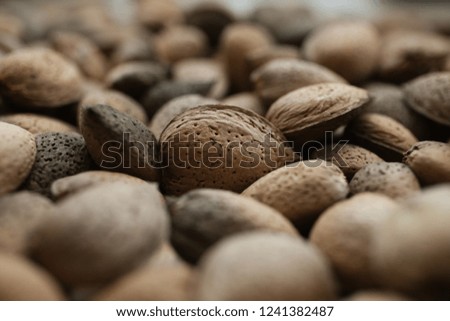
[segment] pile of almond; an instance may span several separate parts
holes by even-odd
[[[413,12],[372,17],[326,16],[300,5],[289,7],[265,4],[243,18],[220,2],[201,2],[185,9],[175,0],[153,0],[125,1],[115,10],[108,1],[1,1],[0,9],[0,300],[450,300],[450,24],[414,16]]]

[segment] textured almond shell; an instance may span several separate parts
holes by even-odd
[[[260,67],[251,74],[251,79],[260,98],[269,103],[272,103],[282,96],[296,89],[311,85],[322,83],[347,83],[345,79],[323,66],[310,62],[293,59],[275,59]]]
[[[417,78],[408,83],[404,86],[405,98],[410,107],[419,113],[436,122],[450,127],[450,72],[441,72],[439,73],[431,73]]]
[[[46,107],[51,108],[63,106],[77,101],[81,98],[82,92],[82,82],[80,74],[76,66],[59,54],[51,50],[42,48],[29,48],[16,51],[0,60],[0,90],[3,95],[15,103],[29,107]]]
[[[303,162],[305,161],[292,164],[278,169],[264,176],[243,191],[241,195],[252,197],[257,200],[276,209],[289,219],[295,221],[304,221],[319,214],[324,210],[333,204],[345,198],[349,191],[347,182],[341,170],[336,166],[330,163],[319,160]]]
[[[2,116],[0,117],[0,121],[12,124],[20,127],[28,131],[33,134],[39,134],[51,132],[77,132],[77,129],[73,126],[59,119],[41,115],[35,114],[23,113],[18,114],[13,114]]]
[[[405,153],[403,162],[410,167],[423,184],[434,184],[450,182],[450,145],[442,142],[428,141],[421,141],[413,146]]]
[[[34,135],[20,127],[3,122],[0,121],[0,135],[1,139],[0,146],[0,195],[15,190],[26,178],[30,172],[35,160],[36,154],[36,147]]]
[[[168,166],[164,167],[162,173],[162,186],[166,193],[179,195],[192,189],[201,187],[227,189],[239,193],[260,177],[294,159],[292,149],[284,144],[285,139],[282,133],[264,118],[250,111],[237,107],[221,105],[205,105],[187,111],[175,117],[162,133],[160,141],[162,145],[163,160]],[[197,157],[192,155],[196,145],[212,147],[210,153],[218,150],[223,152],[218,164],[210,160],[211,164],[205,164],[208,160],[197,147]],[[241,144],[249,144],[247,152],[255,157],[246,155],[241,152]],[[269,149],[270,161],[265,154],[265,149]],[[176,153],[181,164],[176,164],[175,153]],[[178,136],[182,145],[174,143]],[[187,142],[190,136],[196,141]],[[188,160],[191,166],[182,165]],[[269,138],[272,142],[272,147],[267,143]],[[186,152],[185,145],[190,149],[190,153]]]
[[[282,131],[288,138],[298,140],[302,142],[320,137],[327,130],[331,130],[335,129],[339,126],[348,122],[363,104],[369,101],[369,97],[367,91],[359,88],[344,84],[334,83],[320,84],[304,87],[291,92],[283,96],[273,103],[267,113],[266,118]]]

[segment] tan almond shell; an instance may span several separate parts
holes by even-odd
[[[81,133],[86,141],[87,148],[92,158],[101,169],[106,169],[123,172],[127,174],[139,177],[146,180],[155,181],[159,180],[159,172],[156,164],[159,158],[159,151],[157,147],[157,140],[154,136],[143,123],[123,113],[121,113],[107,105],[94,105],[92,106],[82,107],[80,111],[79,124]]]
[[[0,121],[0,135],[1,139],[0,148],[0,195],[13,191],[19,187],[22,182],[26,179],[31,170],[35,160],[36,154],[36,145],[34,136],[31,133],[20,127]]]
[[[54,48],[69,59],[76,63],[82,72],[88,77],[99,80],[103,79],[107,70],[107,65],[106,58],[94,42],[93,42],[88,38],[78,33],[66,31],[57,31],[50,36],[50,40]]]
[[[404,85],[405,98],[407,102],[412,109],[437,123],[450,126],[450,72],[439,72],[435,73],[431,73],[417,78]]]
[[[140,268],[131,272],[117,280],[103,289],[92,298],[93,300],[114,301],[179,301],[190,300],[192,296],[192,285],[194,278],[193,270],[189,266],[180,264],[175,266],[161,268],[149,267]]]
[[[354,292],[344,300],[351,301],[409,301],[413,300],[413,299],[401,293],[397,292],[382,290],[362,290]]]
[[[283,58],[285,59],[274,59],[255,70],[251,75],[251,79],[257,93],[261,99],[270,105],[279,98],[294,90],[311,85],[323,83],[347,83],[345,79],[327,68],[311,62],[294,59]]]
[[[50,200],[39,194],[25,191],[8,194],[0,197],[0,247],[1,251],[21,255],[27,255],[32,244],[33,233],[45,220],[54,210],[54,206]]]
[[[182,256],[191,261],[197,261],[208,248],[220,240],[231,235],[245,231],[256,230],[266,230],[285,233],[293,235],[299,235],[292,224],[278,211],[251,198],[227,191],[211,189],[197,189],[189,192],[180,197],[170,208],[172,227],[172,242]]]
[[[248,53],[246,58],[251,70],[253,71],[257,69],[267,63],[273,60],[285,58],[300,59],[301,54],[296,46],[286,45],[275,45],[270,47],[263,47],[252,51]]]
[[[311,160],[294,163],[276,170],[262,177],[242,192],[242,195],[251,197],[263,203],[276,209],[289,219],[295,222],[302,222],[311,218],[315,218],[322,212],[330,206],[346,197],[349,191],[348,184],[345,177],[340,169],[336,166],[330,163],[319,160]]]
[[[412,146],[413,147],[405,153],[403,161],[406,165],[408,165],[423,184],[427,185],[443,183],[450,183],[450,145],[442,142],[430,141],[422,141]]]
[[[37,114],[27,113],[21,113],[17,114],[11,114],[3,116],[0,116],[0,121],[12,124],[20,127],[28,131],[33,134],[39,134],[53,132],[77,132],[77,128],[66,122],[59,119],[47,116]]]
[[[295,90],[283,96],[272,104],[267,113],[266,118],[282,131],[288,138],[301,142],[319,138],[326,130],[333,130],[346,123],[357,114],[359,108],[369,101],[369,94],[363,89],[344,84],[334,83],[328,83],[326,84],[318,84],[305,87]]]
[[[196,188],[217,188],[240,192],[262,176],[286,163],[294,160],[293,150],[284,144],[285,138],[281,132],[264,118],[248,110],[237,107],[222,105],[204,105],[187,111],[175,117],[162,133],[160,141],[162,146],[163,160],[166,165],[162,170],[162,188],[167,194],[179,195]],[[214,151],[222,155],[218,161],[208,159]],[[191,153],[183,152],[186,146],[190,147]],[[206,147],[210,154],[201,152]],[[192,155],[197,148],[197,156]],[[180,143],[175,142],[179,138]],[[182,162],[188,162],[187,166]],[[246,154],[244,148],[248,149]],[[178,153],[177,158],[174,153]]]
[[[266,48],[272,46],[273,40],[269,32],[259,25],[248,23],[236,23],[227,27],[223,32],[221,37],[220,46],[225,61],[225,65],[232,89],[239,91],[249,90],[251,86],[250,79],[251,67],[245,57],[252,52],[261,48]]]
[[[11,255],[4,253],[0,253],[0,300],[5,301],[55,301],[64,299],[63,291],[57,282],[48,272],[24,257]]]
[[[79,105],[79,109],[86,107],[100,104],[107,105],[120,112],[128,115],[142,122],[147,122],[147,117],[146,113],[144,109],[140,104],[130,97],[120,92],[113,90],[102,90],[100,91],[94,90],[85,95],[81,101]],[[80,110],[78,117],[80,117]]]
[[[137,4],[138,5],[137,10],[138,18],[141,23],[153,30],[158,30],[165,27],[182,23],[184,20],[184,15],[182,10],[179,6],[176,1],[172,0],[167,0],[163,1],[157,0],[148,0],[144,1],[138,1]]]
[[[149,129],[154,133],[155,137],[159,138],[164,129],[172,120],[176,116],[180,114],[189,109],[197,107],[202,105],[213,104],[219,104],[219,101],[211,98],[207,98],[197,94],[190,94],[177,97],[172,99],[157,110],[155,114],[152,118],[148,126]]]
[[[235,106],[250,110],[258,114],[263,116],[266,114],[266,110],[264,106],[258,96],[253,92],[240,92],[227,97],[222,100],[222,104],[228,105]]]
[[[403,202],[403,208],[385,222],[377,232],[377,236],[373,245],[372,252],[374,270],[383,286],[423,300],[450,300],[448,289],[450,284],[450,277],[448,270],[450,263],[450,258],[447,254],[450,250],[450,236],[448,229],[450,222],[450,206],[448,201],[450,197],[450,184],[445,184],[425,189],[422,193],[414,195]]]
[[[376,68],[381,44],[381,40],[377,30],[373,25],[368,22],[362,21],[338,21],[327,24],[314,30],[307,38],[303,46],[303,52],[306,59],[327,67],[343,77],[351,83],[359,82],[368,78]]]
[[[384,195],[373,193],[361,193],[338,203],[329,208],[322,214],[314,225],[310,235],[310,240],[327,256],[345,289],[371,288],[378,286],[372,271],[371,247],[378,227],[389,217],[396,214],[400,207],[395,201]]]
[[[4,96],[16,104],[31,107],[38,107],[53,108],[63,106],[78,101],[82,95],[82,80],[79,72],[76,66],[58,53],[49,49],[41,48],[26,48],[17,50],[0,60],[0,90]]]
[[[417,143],[417,139],[408,129],[398,122],[390,117],[381,114],[371,113],[367,113],[356,118],[347,126],[346,131],[351,140],[375,153],[387,161],[400,161],[404,152],[406,152],[413,145]]]
[[[51,194],[54,199],[58,199],[69,196],[89,187],[95,185],[107,182],[122,182],[126,184],[147,184],[147,182],[136,177],[121,173],[115,172],[95,170],[97,171],[87,171],[74,175],[61,178],[53,182],[51,186]]]
[[[332,149],[333,146],[328,146],[323,149],[317,151],[314,156],[321,159],[331,162],[340,168],[349,181],[353,177],[356,172],[366,165],[373,163],[380,162],[384,162],[380,157],[368,150],[359,146],[351,144],[345,144],[339,143],[334,146],[338,149],[336,153]]]
[[[383,36],[380,54],[378,71],[381,77],[390,81],[394,81],[403,82],[426,73],[442,70],[445,67],[446,59],[450,51],[450,46],[446,38],[436,33],[424,31],[408,30],[397,30],[389,32]]]
[[[351,194],[356,194],[364,192],[373,192],[380,193],[395,199],[399,199],[418,193],[420,190],[420,185],[418,180],[410,168],[404,164],[392,162],[392,163],[383,162],[379,163],[374,163],[365,166],[355,174],[349,185]]]
[[[334,277],[328,262],[320,251],[313,245],[299,238],[284,234],[271,233],[270,232],[245,232],[225,239],[208,251],[202,259],[199,266],[197,287],[195,299],[202,300],[255,300],[272,301],[279,300],[283,301],[300,300],[328,300],[336,298]]]
[[[120,182],[95,185],[61,201],[57,204],[56,215],[52,216],[36,233],[36,242],[33,254],[39,263],[66,284],[76,286],[100,285],[126,273],[141,263],[156,250],[168,237],[168,216],[166,207],[162,196],[154,185],[131,185]]]

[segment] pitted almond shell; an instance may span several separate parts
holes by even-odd
[[[345,124],[357,113],[359,108],[369,101],[369,96],[367,91],[350,85],[335,83],[327,83],[308,86],[293,91],[283,96],[273,103],[267,113],[266,118],[282,131],[288,138],[296,141],[303,142],[320,137],[326,130],[333,130],[341,125]]]
[[[253,92],[239,92],[241,93],[234,94],[223,99],[222,102],[223,104],[228,105],[235,106],[250,110],[260,115],[264,116],[266,112],[266,109],[261,101],[257,95]]]
[[[276,209],[289,219],[295,222],[305,222],[311,218],[315,218],[322,212],[330,206],[346,197],[349,191],[348,184],[345,177],[340,169],[331,163],[319,160],[297,162],[280,168],[262,177],[242,192],[242,195],[251,197],[263,203]]]
[[[222,105],[206,105],[188,110],[174,118],[161,135],[160,141],[162,146],[163,160],[166,165],[162,170],[162,188],[169,194],[180,195],[192,189],[203,187],[225,189],[240,192],[262,176],[288,162],[292,162],[294,158],[292,149],[285,144],[285,137],[280,131],[264,118],[250,111],[237,107]]]
[[[22,105],[29,107],[38,107],[53,108],[63,106],[78,101],[82,95],[82,82],[80,74],[77,67],[58,53],[49,49],[41,48],[27,48],[18,50],[0,60],[0,90],[3,95],[15,104]]]

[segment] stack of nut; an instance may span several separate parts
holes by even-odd
[[[7,1],[0,4],[0,300],[450,300],[450,26],[403,12],[362,20],[356,17],[335,17],[328,19],[306,7],[270,5],[259,6],[244,21],[218,2],[203,2],[187,10],[171,0],[140,0],[127,3],[133,19],[121,20],[107,6],[108,1]]]

